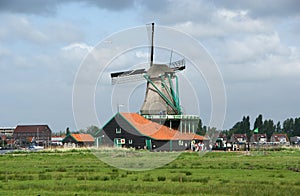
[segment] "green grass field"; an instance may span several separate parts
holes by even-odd
[[[104,163],[97,158],[94,154],[87,150],[80,151],[74,150],[64,152],[39,152],[7,154],[0,156],[0,195],[146,195],[258,195],[299,195],[300,189],[300,150],[290,150],[259,152],[251,152],[249,156],[239,152],[210,152],[201,157],[196,153],[183,153],[175,160],[163,167],[147,171],[128,171],[115,168]]]

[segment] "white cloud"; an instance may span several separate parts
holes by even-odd
[[[78,41],[82,40],[83,36],[80,29],[72,24],[67,22],[61,22],[57,21],[53,22],[51,21],[44,23],[38,23],[31,18],[27,16],[6,14],[1,14],[1,18],[2,22],[0,29],[0,40],[3,42],[9,43],[11,44],[17,42],[22,42],[26,41],[31,44],[54,44],[64,42],[69,42]]]
[[[23,40],[33,41],[38,42],[42,42],[46,40],[47,36],[44,34],[39,30],[34,28],[32,23],[27,18],[23,16],[3,15],[1,17],[3,21],[1,22],[3,23],[0,28],[2,33],[0,35],[1,35],[0,40],[13,42],[17,40],[19,38]]]
[[[238,20],[242,20],[246,18],[248,13],[248,11],[246,10],[242,10],[234,11],[226,9],[221,9],[217,11],[217,14],[221,16],[221,17],[226,19],[229,20],[235,19]]]
[[[63,47],[62,50],[68,51],[69,50],[83,50],[87,52],[90,52],[93,48],[93,46],[90,46],[85,43],[73,43],[69,45]]]
[[[137,58],[141,58],[146,59],[149,57],[149,53],[144,52],[140,51],[137,51],[135,54]]]

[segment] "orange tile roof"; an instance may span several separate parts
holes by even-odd
[[[79,142],[94,142],[94,138],[89,134],[71,134],[72,137]]]
[[[177,130],[171,129],[168,127],[149,120],[138,114],[134,113],[120,113],[124,118],[142,134],[150,137],[157,140],[191,140],[195,139],[202,140],[206,140],[206,138],[197,134],[189,133],[181,133]]]

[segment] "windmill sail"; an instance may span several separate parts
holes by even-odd
[[[173,68],[174,71],[180,71],[185,69],[185,59],[183,59],[173,62],[172,61],[169,65],[169,67]]]
[[[143,74],[147,72],[146,71],[145,69],[135,69],[137,70],[124,71],[111,73],[111,77],[112,83],[113,85],[119,83],[133,82],[134,81],[144,80]]]
[[[150,24],[146,26],[148,26],[147,30],[148,32],[148,37],[150,44],[151,42],[150,49],[150,68],[153,64],[154,60],[154,23],[151,23],[151,30],[149,27]]]

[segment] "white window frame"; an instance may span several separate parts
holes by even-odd
[[[116,128],[116,134],[120,134],[122,131],[122,129],[120,128]]]
[[[178,143],[179,146],[183,146],[184,144],[183,140],[179,140]]]

